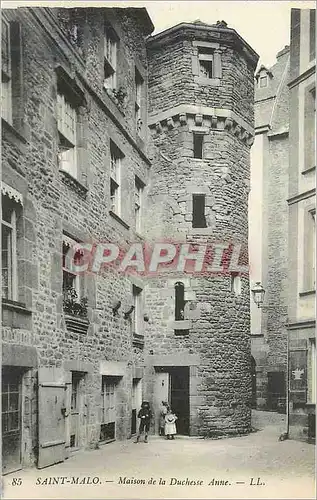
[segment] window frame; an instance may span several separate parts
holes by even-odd
[[[7,34],[7,57],[8,67],[5,69],[3,69],[3,63],[1,69],[2,77],[1,94],[2,98],[1,107],[2,110],[1,117],[11,125],[12,125],[13,121],[13,112],[12,89],[12,60],[11,53],[12,55],[11,42],[11,30],[10,23],[8,19],[2,15],[2,20],[1,18],[2,26],[6,24]],[[1,47],[1,59],[3,62],[2,51],[3,47]],[[1,34],[3,37],[3,28]],[[3,46],[3,42],[1,45]]]
[[[109,27],[105,27],[104,34],[104,78],[103,85],[106,90],[115,90],[117,87],[117,72],[118,50],[118,38],[115,34],[113,29]],[[108,50],[110,46],[110,51]]]
[[[316,404],[316,338],[310,338],[308,345],[308,353],[307,380],[307,402],[310,404]]]
[[[204,135],[206,134],[199,132],[195,132],[194,130],[193,135],[193,148],[194,158],[197,159],[204,159]],[[200,152],[200,155],[197,155],[197,146]],[[197,140],[199,143],[197,144]]]
[[[303,287],[304,291],[309,291],[316,290],[316,207],[307,208],[304,213],[305,215],[304,228],[306,227],[304,234],[304,274],[303,276],[304,280]]]
[[[143,335],[144,329],[143,306],[143,289],[135,285],[132,285],[132,289],[133,301],[134,308],[132,318],[132,333],[138,335]]]
[[[174,315],[175,321],[184,321],[185,317],[185,307],[186,303],[185,296],[185,285],[182,281],[177,281],[174,285],[174,294],[175,300],[174,304],[175,306]]]
[[[102,400],[101,413],[101,424],[116,423],[116,390],[117,382],[114,377],[106,376],[102,375],[102,381],[101,396]]]
[[[206,209],[206,194],[204,193],[193,193],[192,196],[192,228],[195,229],[200,229],[207,228]],[[195,212],[197,212],[197,204],[199,199],[203,199],[203,206],[204,208],[203,213],[202,222],[198,222],[201,220],[199,219],[197,213],[195,217]]]
[[[144,189],[145,185],[140,179],[138,176],[135,176],[134,195],[135,218],[135,228],[136,232],[141,233],[142,231],[142,221],[143,209],[144,193]]]
[[[144,79],[141,74],[137,67],[135,65],[135,118],[136,130],[139,135],[142,135],[143,131],[143,107],[142,105],[144,89]]]
[[[77,131],[78,121],[78,108],[66,94],[66,93],[59,89],[57,93],[56,107],[57,111],[57,126],[59,141],[58,163],[59,169],[71,175],[74,179],[78,180],[79,173],[78,169],[77,148],[78,135]],[[70,127],[71,120],[73,123],[73,128]]]
[[[259,82],[258,84],[259,88],[264,88],[268,87],[268,76],[266,73],[265,75],[259,76]],[[261,82],[265,83],[265,85],[262,85]]]
[[[66,258],[66,254],[68,249],[64,255],[64,246],[70,248],[75,247],[79,242],[65,234],[63,234],[62,247],[62,271],[63,275],[62,284],[63,294],[66,289],[64,286],[65,280],[64,279],[65,275],[73,277],[73,282],[76,285],[71,287],[76,291],[77,297],[77,302],[79,302],[84,295],[83,290],[83,276],[80,275],[68,268],[64,264],[64,258]]]
[[[9,229],[11,234],[10,239],[10,258],[8,255],[8,292],[7,297],[2,296],[5,300],[18,301],[18,266],[17,243],[17,207],[14,207],[15,203],[8,195],[2,194],[2,204],[6,197],[13,208],[10,207],[11,216],[10,218],[10,222],[3,220],[3,209],[2,214],[1,225]],[[4,283],[3,276],[3,266],[2,269],[2,288]],[[2,252],[4,251],[3,240],[2,238]],[[3,287],[2,292],[3,294]]]
[[[209,80],[210,80],[215,78],[214,57],[214,51],[211,51],[206,48],[199,48],[198,51],[198,55],[199,77],[201,78],[205,78]],[[205,72],[207,71],[209,74],[209,76],[206,76]],[[208,66],[212,66],[209,69]],[[204,70],[203,72],[201,71]]]
[[[122,213],[121,198],[121,183],[122,161],[124,156],[120,149],[116,145],[111,139],[110,142],[110,211],[117,215],[117,216],[121,217]]]

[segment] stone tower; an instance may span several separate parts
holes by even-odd
[[[150,154],[152,165],[147,193],[147,240],[189,243],[191,252],[197,250],[197,245],[224,244],[224,255],[232,256],[233,248],[248,248],[248,203],[250,168],[250,147],[253,141],[254,71],[259,57],[239,34],[222,21],[210,26],[196,20],[192,23],[182,23],[150,38],[147,45],[149,68],[149,125],[152,137]],[[244,433],[249,431],[251,410],[249,278],[247,272],[242,275],[228,271],[220,273],[180,272],[172,268],[151,278],[146,289],[145,305],[150,319],[147,329],[145,349],[146,360],[146,395],[156,410],[162,399],[168,399],[178,416],[178,433],[183,434],[213,436]],[[220,246],[211,251],[211,256],[222,250]]]

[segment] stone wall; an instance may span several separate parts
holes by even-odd
[[[3,129],[3,181],[23,194],[23,202],[18,229],[18,257],[21,262],[18,272],[20,310],[7,303],[4,310],[4,342],[19,345],[32,345],[36,348],[39,367],[66,367],[68,362],[74,362],[72,370],[81,370],[80,364],[90,362],[92,371],[86,374],[83,389],[88,410],[82,418],[79,447],[96,446],[99,440],[101,396],[101,374],[100,361],[124,362],[125,370],[117,389],[117,418],[116,439],[131,437],[131,404],[132,368],[143,364],[143,350],[132,345],[131,321],[123,319],[123,312],[128,310],[132,302],[132,281],[113,271],[99,275],[87,274],[83,279],[84,294],[88,299],[88,331],[86,335],[69,331],[65,322],[62,292],[62,247],[63,231],[79,242],[117,242],[123,248],[135,239],[134,196],[135,174],[147,184],[149,161],[145,154],[145,143],[138,141],[134,118],[135,88],[134,72],[136,63],[146,75],[145,37],[147,28],[138,23],[136,14],[118,11],[82,9],[81,15],[86,18],[84,51],[73,46],[61,31],[56,11],[27,8],[10,13],[20,23],[23,40],[23,69],[21,85],[23,96],[21,111],[23,123],[20,129],[5,123]],[[78,180],[71,179],[58,169],[58,139],[56,105],[58,80],[60,67],[83,98],[79,111],[82,127],[79,162],[80,175]],[[112,20],[121,36],[118,63],[119,80],[124,82],[128,97],[122,110],[106,93],[102,86],[103,64],[103,14]],[[121,219],[110,214],[110,139],[114,141],[126,157],[122,160],[122,208]],[[36,458],[37,426],[37,411],[25,410],[24,421],[28,420],[24,461],[28,463]],[[119,300],[123,303],[117,317],[112,312],[113,302]],[[32,396],[27,396],[23,405],[28,408],[30,397],[36,398],[36,384],[31,384]]]
[[[193,25],[171,35],[167,33],[149,40],[148,49],[150,74],[149,82],[152,140],[150,155],[153,163],[150,183],[148,188],[147,233],[149,239],[194,243],[239,242],[246,249],[248,238],[248,218],[247,213],[249,178],[249,145],[237,129],[238,125],[227,128],[222,110],[237,112],[247,130],[252,132],[253,118],[252,102],[253,98],[252,69],[243,58],[220,40],[222,67],[222,79],[213,86],[208,82],[197,84],[192,71],[192,56],[198,52],[196,44],[209,38]],[[249,280],[247,276],[241,277],[241,294],[234,294],[231,275],[211,277],[170,272],[167,278],[161,276],[153,279],[147,290],[147,305],[151,318],[146,344],[146,351],[155,356],[157,366],[164,365],[166,356],[173,356],[175,366],[184,366],[186,357],[196,354],[200,361],[190,366],[190,433],[211,437],[248,432],[250,428],[251,377],[250,366]],[[188,335],[178,335],[175,317],[175,283],[178,279],[184,283],[187,305]],[[192,193],[205,194],[207,227],[201,229],[192,227]],[[203,133],[203,159],[194,158],[193,134],[196,130]],[[154,371],[147,373],[148,394],[153,398]],[[233,90],[233,79],[242,84]],[[211,115],[210,108],[216,108],[217,117]]]

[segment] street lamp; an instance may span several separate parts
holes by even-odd
[[[253,299],[258,308],[261,308],[264,302],[265,290],[260,282],[256,282],[255,286],[251,289],[252,295],[253,295]]]

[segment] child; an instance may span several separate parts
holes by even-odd
[[[174,439],[174,435],[176,434],[176,425],[175,423],[178,417],[172,412],[172,409],[168,409],[168,411],[165,417],[165,434],[168,440],[169,439]]]
[[[139,432],[138,433],[135,443],[138,443],[140,439],[143,430],[145,431],[145,435],[144,442],[147,443],[148,441],[148,435],[152,414],[149,403],[147,401],[143,401],[141,407],[141,408],[138,414],[138,418],[140,418]]]
[[[164,436],[165,434],[165,417],[167,413],[169,406],[167,402],[166,401],[162,401],[160,409],[159,429],[159,434],[160,436]]]

